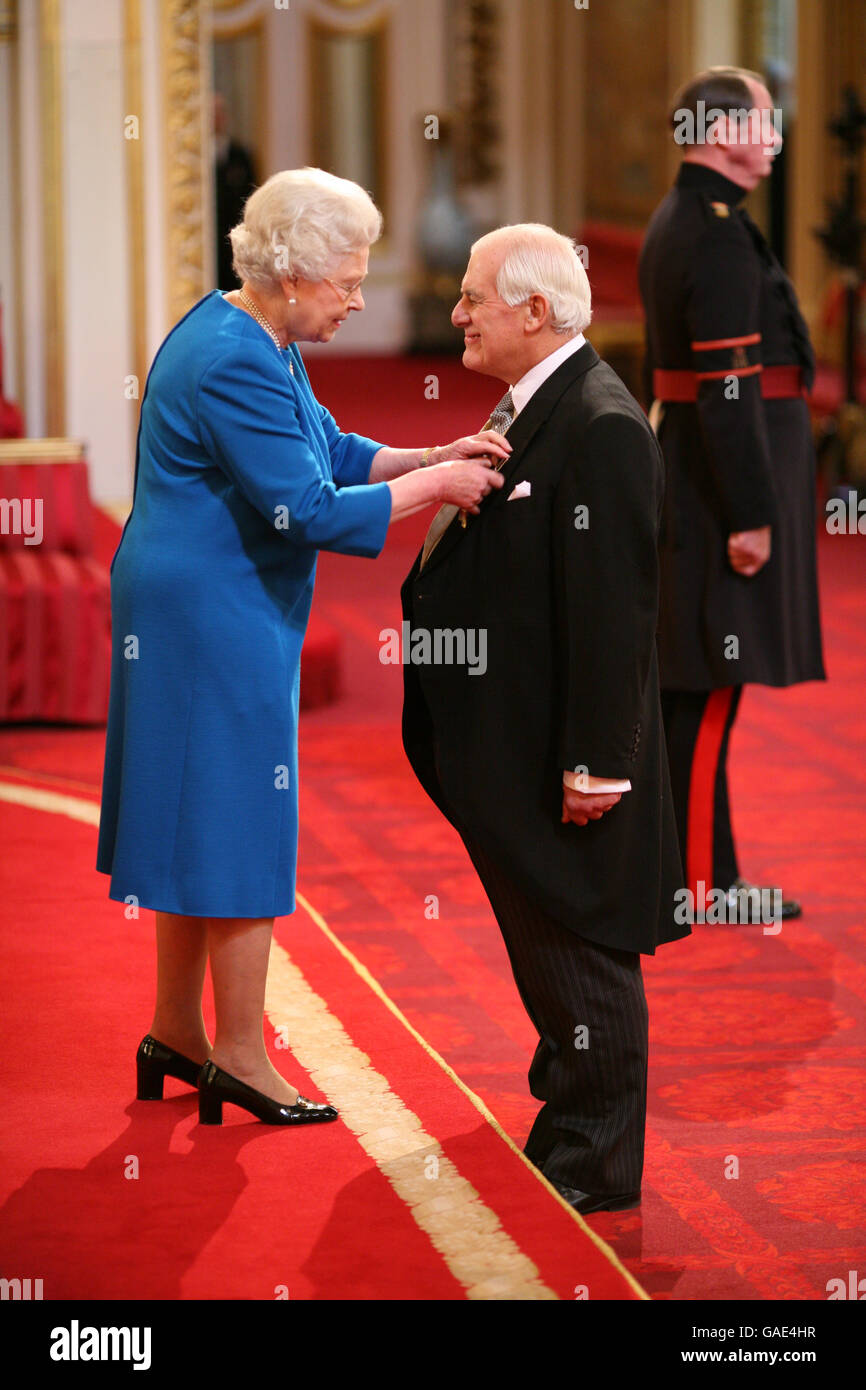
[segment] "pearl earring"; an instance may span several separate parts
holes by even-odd
[[[289,302],[290,305],[293,305],[297,303],[297,300],[294,298],[290,298],[288,302]]]

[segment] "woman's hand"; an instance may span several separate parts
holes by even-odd
[[[423,468],[415,467],[412,471],[386,482],[392,494],[391,522],[400,520],[431,504],[450,503],[465,511],[478,515],[478,503],[493,489],[502,486],[504,477],[491,466],[471,459],[437,463]]]
[[[503,435],[493,430],[486,430],[474,435],[463,437],[450,444],[441,446],[430,451],[428,463],[434,465],[451,460],[480,459],[485,456],[498,460],[507,459],[512,451],[512,447]]]
[[[450,462],[434,465],[434,471],[441,474],[440,501],[455,505],[464,511],[479,514],[479,502],[494,489],[502,486],[504,481],[502,474],[487,464],[471,461]]]
[[[512,447],[502,434],[492,430],[485,430],[475,435],[463,437],[450,444],[426,448],[398,449],[383,445],[373,457],[368,482],[372,484],[384,481],[390,482],[414,470],[427,473],[448,462],[473,459],[479,462],[486,458],[493,463],[501,464],[512,454]]]

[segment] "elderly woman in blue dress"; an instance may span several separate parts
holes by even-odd
[[[318,549],[371,558],[380,553],[389,524],[432,504],[450,503],[473,512],[502,476],[489,466],[508,454],[504,437],[490,430],[438,448],[396,449],[341,430],[314,397],[297,343],[330,341],[351,311],[360,311],[370,245],[381,235],[381,215],[361,187],[318,170],[279,172],[252,194],[231,237],[240,290],[206,294],[172,330],[155,355],[142,404],[133,507],[112,563],[113,658],[97,869],[111,875],[110,898],[156,910],[157,994],[152,1024],[137,1053],[139,1099],[160,1099],[166,1073],[198,1087],[201,1122],[219,1124],[227,1100],[276,1125],[335,1120],[335,1108],[307,1101],[269,1062],[263,1036],[265,986],[273,918],[294,911],[297,837],[297,733],[300,654],[310,609]],[[200,1000],[209,957],[217,1022],[212,1046],[205,1030]]]

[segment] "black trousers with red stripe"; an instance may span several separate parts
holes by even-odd
[[[706,888],[728,888],[740,877],[730,815],[727,775],[727,758],[730,735],[738,710],[743,686],[732,686],[701,692],[662,690],[661,697],[674,803],[686,885],[698,896],[697,884],[702,881]]]

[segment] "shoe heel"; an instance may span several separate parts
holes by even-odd
[[[153,1059],[145,1056],[138,1056],[137,1061],[137,1100],[162,1100],[164,1096],[164,1088],[165,1072],[161,1065]]]
[[[209,1091],[199,1090],[199,1123],[209,1125],[222,1125],[222,1109],[223,1103],[220,1097]]]

